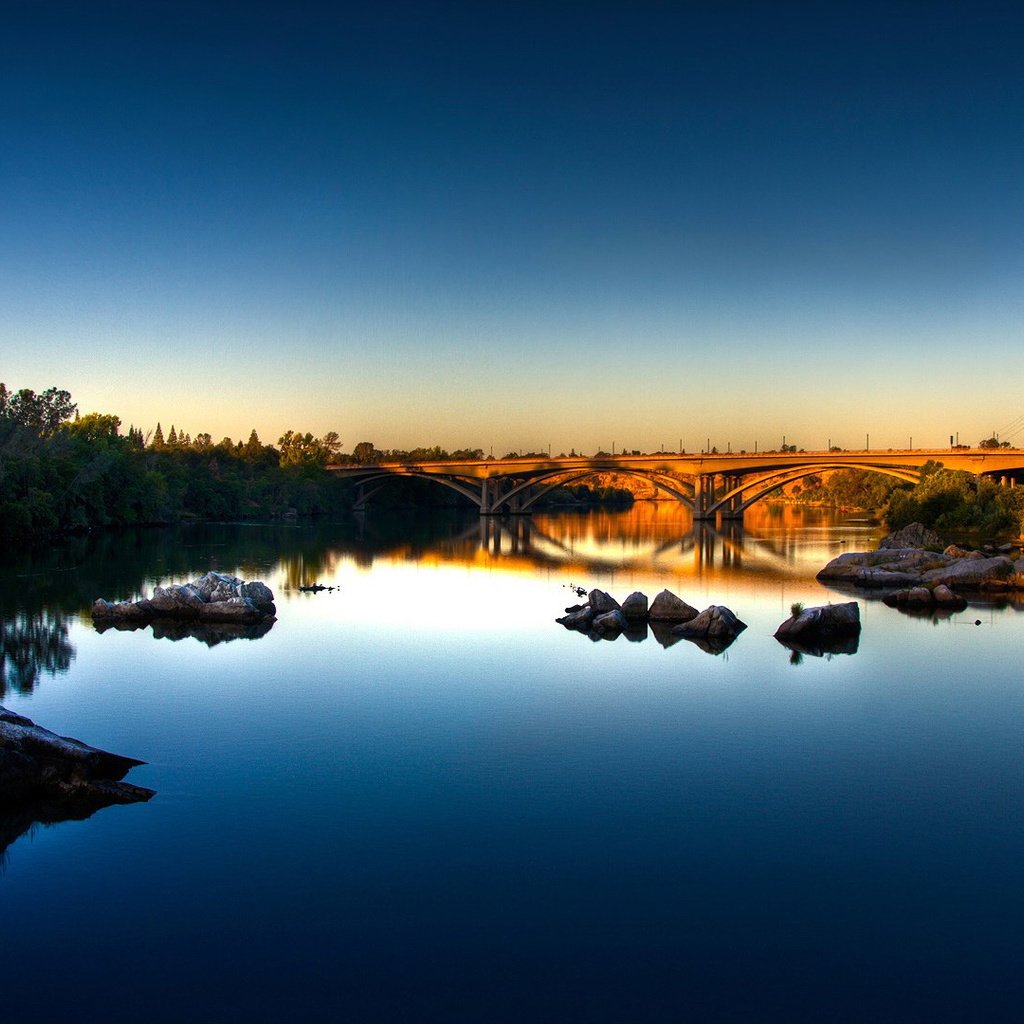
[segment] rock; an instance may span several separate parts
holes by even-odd
[[[955,590],[965,589],[972,590],[1006,590],[1016,585],[1014,564],[1007,556],[997,555],[991,557],[965,558],[944,566],[924,572],[922,578],[926,583],[943,584]]]
[[[931,592],[934,601],[936,605],[946,608],[955,608],[962,609],[967,607],[967,600],[960,595],[953,592],[949,587],[944,584],[938,584]]]
[[[85,808],[113,803],[127,803],[150,800],[154,791],[121,781],[130,769],[144,762],[91,747],[75,739],[59,736],[40,727],[30,720],[0,707],[0,796],[5,801],[45,800]]]
[[[697,617],[699,611],[666,589],[660,592],[650,604],[648,615],[649,621],[682,622],[687,622]]]
[[[648,599],[646,595],[640,592],[634,592],[627,597],[622,603],[621,608],[624,615],[629,622],[644,621],[648,618]]]
[[[241,584],[240,591],[240,596],[250,601],[257,610],[266,612],[272,615],[276,613],[272,590],[264,583],[259,580]]]
[[[198,616],[203,608],[207,603],[198,592],[187,585],[180,585],[164,588],[156,587],[150,605],[155,615],[185,618],[193,618]]]
[[[702,638],[715,641],[732,640],[748,627],[731,610],[724,606],[712,605],[691,619],[673,627],[673,633],[684,638]]]
[[[598,615],[616,610],[620,608],[619,603],[607,593],[598,589],[593,589],[589,595],[589,603],[595,614]]]
[[[843,604],[820,606],[805,609],[781,623],[774,635],[781,641],[798,640],[806,642],[860,633],[859,607],[856,601]]]
[[[588,631],[594,618],[594,610],[588,605],[578,606],[573,610],[567,610],[567,614],[554,620],[568,629],[573,629],[583,631]]]
[[[199,595],[206,602],[221,600],[238,595],[242,580],[237,577],[210,571],[189,584]]]
[[[627,630],[628,622],[620,607],[615,609],[595,616],[591,625],[592,631],[602,635],[617,634]]]
[[[942,548],[942,541],[938,534],[919,523],[915,522],[883,538],[879,543],[879,549],[904,548],[930,548],[938,550]]]
[[[818,580],[841,582],[867,588],[883,587],[888,588],[908,587],[920,583],[925,572],[953,564],[956,560],[942,554],[911,548],[901,549],[885,549],[872,552],[851,552],[840,555],[828,563],[817,575]]]
[[[92,610],[92,616],[95,622],[113,622],[134,623],[138,625],[144,625],[151,621],[153,614],[152,607],[148,601],[113,603],[103,599],[97,599],[94,603]]]
[[[276,612],[272,591],[262,582],[245,583],[238,578],[211,572],[189,583],[155,588],[153,598],[139,601],[113,603],[99,598],[93,605],[92,616],[98,629],[110,626],[136,628],[161,618],[205,622],[252,623],[274,620]]]

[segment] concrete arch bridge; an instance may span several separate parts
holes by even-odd
[[[357,485],[356,508],[365,508],[369,499],[390,481],[400,478],[425,479],[455,491],[477,506],[481,515],[529,514],[536,502],[553,489],[607,473],[639,477],[690,509],[695,519],[742,518],[744,510],[785,484],[829,470],[858,469],[882,474],[915,484],[920,480],[922,467],[929,461],[941,462],[945,467],[995,479],[1009,487],[1024,481],[1024,449],[929,449],[795,452],[623,455],[540,457],[330,466],[330,470]]]

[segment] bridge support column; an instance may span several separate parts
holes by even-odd
[[[714,515],[708,511],[715,501],[715,479],[713,474],[698,474],[694,482],[694,505],[693,516],[694,520],[704,520],[713,519]]]
[[[743,518],[743,513],[741,508],[742,502],[742,495],[736,494],[728,499],[728,504],[722,509],[722,515],[723,519],[735,520]],[[733,490],[740,485],[740,477],[734,476],[729,476],[725,478],[725,486],[727,491]]]
[[[357,486],[355,499],[353,505],[353,512],[365,512],[370,498],[381,489],[383,485],[379,484],[368,489],[363,483]]]

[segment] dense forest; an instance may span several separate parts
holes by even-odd
[[[33,538],[103,526],[167,523],[191,519],[267,518],[289,514],[313,514],[350,504],[344,484],[323,468],[340,447],[336,433],[319,438],[289,431],[276,448],[262,443],[254,430],[245,443],[227,438],[215,443],[208,433],[192,437],[171,427],[166,436],[159,424],[148,438],[135,426],[122,433],[120,419],[115,415],[95,413],[80,415],[68,392],[52,388],[38,395],[29,390],[10,392],[0,383],[0,543],[17,543]]]

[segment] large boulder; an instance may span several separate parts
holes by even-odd
[[[879,542],[879,549],[906,548],[912,548],[941,550],[943,543],[939,535],[919,522],[915,522],[888,535]]]
[[[698,611],[667,589],[660,592],[651,603],[648,613],[648,617],[651,622],[674,622],[678,623],[687,622],[697,617]]]
[[[972,590],[1004,590],[1016,586],[1016,574],[1014,562],[1004,555],[997,555],[993,557],[967,558],[954,561],[950,565],[934,568],[923,573],[922,580],[927,583],[943,584],[955,590],[963,589]]]
[[[942,554],[914,548],[884,549],[872,552],[847,552],[833,559],[816,575],[819,580],[853,585],[868,588],[894,588],[914,586],[920,582],[926,572],[953,564],[956,560]]]
[[[648,614],[648,599],[646,595],[640,592],[634,592],[625,598],[621,606],[622,611],[626,619],[632,622],[646,621]]]
[[[603,636],[610,635],[617,635],[627,629],[629,624],[620,607],[595,616],[591,624],[591,631]]]
[[[748,627],[731,610],[724,606],[711,605],[691,619],[673,627],[673,633],[684,638],[702,638],[720,641],[733,639]]]
[[[59,736],[38,726],[29,719],[0,707],[0,803],[45,800],[86,808],[149,800],[154,791],[121,781],[130,769],[144,762],[91,747],[75,739]]]
[[[595,589],[590,592],[588,601],[595,614],[600,614],[613,611],[619,609],[619,603],[606,592],[599,589]]]
[[[797,641],[818,640],[858,634],[861,628],[858,602],[848,602],[843,604],[812,607],[797,611],[778,627],[774,635],[780,641]]]
[[[567,614],[554,620],[567,628],[587,632],[594,618],[594,610],[588,605],[584,605],[565,610]]]
[[[199,616],[206,602],[195,589],[186,584],[167,587],[156,587],[152,598],[149,603],[155,615],[180,618],[193,618]]]

